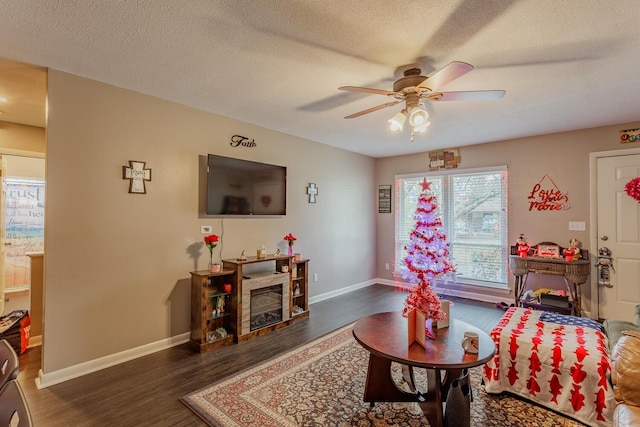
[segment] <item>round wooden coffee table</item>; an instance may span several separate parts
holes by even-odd
[[[376,401],[395,402],[418,402],[432,427],[443,426],[443,405],[452,382],[459,378],[464,369],[481,365],[489,361],[495,354],[495,345],[490,336],[483,331],[469,324],[455,319],[450,319],[450,327],[436,330],[436,339],[427,341],[427,349],[416,343],[408,344],[408,320],[398,312],[385,312],[365,317],[357,321],[353,328],[354,337],[370,354],[367,376],[363,400],[373,405]],[[479,354],[465,353],[461,345],[464,335],[467,331],[479,333]],[[403,375],[411,391],[405,391],[398,388],[391,376],[391,365],[394,361],[403,365]],[[413,376],[413,367],[426,368],[427,378],[427,392],[416,390]]]

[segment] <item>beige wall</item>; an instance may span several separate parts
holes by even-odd
[[[9,154],[18,156],[37,157],[44,157],[46,147],[45,130],[41,128],[5,122],[0,121],[0,153],[5,154]]]
[[[639,142],[623,144],[619,142],[620,130],[640,127],[640,122],[511,140],[459,148],[462,161],[459,168],[471,168],[508,165],[508,227],[509,243],[514,244],[520,233],[524,233],[531,244],[547,241],[552,241],[566,247],[570,238],[575,237],[583,243],[583,248],[590,249],[590,182],[589,155],[593,152],[640,147]],[[561,190],[568,193],[570,209],[559,211],[530,211],[527,197],[536,183],[540,181],[545,174],[552,178]],[[395,174],[426,172],[428,163],[427,153],[380,159],[376,160],[376,185],[393,184]],[[392,280],[391,272],[384,269],[384,263],[393,264],[394,248],[389,242],[394,242],[394,214],[377,214],[377,250],[376,271],[377,277]],[[514,294],[473,286],[451,285],[455,289],[502,298],[506,302],[512,302]],[[530,275],[528,285],[562,289],[566,287],[560,277]],[[577,232],[568,230],[568,221],[585,221],[587,230]],[[591,294],[588,282],[582,287],[583,295],[589,300],[583,307],[589,310]],[[509,286],[513,287],[513,276],[509,276]]]
[[[372,279],[375,274],[375,162],[371,158],[186,107],[50,69],[48,78],[47,189],[43,371],[45,375],[96,359],[174,337],[189,332],[189,271],[206,268],[209,253],[202,245],[201,225],[212,225],[214,233],[223,236],[223,258],[236,257],[245,249],[250,255],[260,243],[273,252],[286,233],[293,233],[298,239],[294,248],[310,261],[311,274],[318,273],[318,281],[309,283],[311,298]],[[198,216],[198,157],[210,153],[284,165],[288,168],[288,213],[285,217],[261,219],[206,219]],[[145,195],[128,194],[128,181],[122,180],[122,168],[130,160],[144,161],[153,174]],[[230,148],[229,139],[236,133],[256,140],[256,148]],[[312,181],[320,189],[316,204],[307,204],[306,186]],[[195,259],[189,254],[198,247]]]
[[[16,156],[3,156],[6,161],[6,172],[8,177],[18,177],[37,178],[44,179],[45,175],[45,162],[44,158],[39,158]]]

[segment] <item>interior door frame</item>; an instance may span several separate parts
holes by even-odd
[[[590,224],[590,239],[589,246],[591,254],[592,266],[590,277],[591,300],[589,309],[591,318],[599,319],[599,291],[597,283],[597,274],[595,274],[595,264],[594,260],[597,255],[598,241],[597,225],[598,227],[597,208],[598,197],[597,190],[597,162],[599,158],[612,157],[640,154],[640,147],[633,148],[590,153]]]

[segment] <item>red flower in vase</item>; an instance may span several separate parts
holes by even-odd
[[[293,246],[295,240],[296,241],[297,240],[295,236],[294,236],[290,233],[284,236],[284,240],[288,241],[288,245],[291,246]]]
[[[289,256],[293,256],[293,247],[295,240],[296,242],[296,237],[290,233],[286,235],[285,234],[284,238],[288,243],[288,254]]]
[[[219,237],[217,235],[213,234],[204,237],[204,241],[206,246],[211,250],[217,246],[217,242],[219,241]]]
[[[205,236],[204,239],[205,245],[209,248],[210,254],[210,261],[213,262],[213,251],[216,246],[217,246],[217,242],[219,241],[219,237],[217,235],[213,234],[211,235]]]

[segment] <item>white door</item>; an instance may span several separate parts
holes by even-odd
[[[0,315],[4,315],[5,303],[5,266],[6,246],[5,248],[6,238],[5,215],[6,211],[6,191],[5,186],[6,172],[6,159],[0,154],[0,183],[1,187],[0,196]]]
[[[595,261],[601,248],[611,249],[611,264],[613,268],[609,276],[609,283],[598,285],[599,301],[599,317],[606,319],[617,319],[633,321],[635,305],[640,304],[640,203],[625,192],[625,185],[635,178],[640,177],[640,154],[625,155],[597,158],[597,248],[592,256]]]

